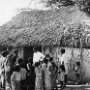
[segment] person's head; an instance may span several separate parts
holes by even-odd
[[[45,57],[46,58],[49,60],[50,56],[49,54],[46,54]]]
[[[39,61],[40,63],[41,66],[43,62],[43,61]]]
[[[10,53],[7,51],[3,51],[2,54],[3,57],[5,57]]]
[[[18,54],[18,50],[15,50],[14,53],[16,56]]]
[[[59,62],[59,58],[56,58],[57,62]]]
[[[36,67],[40,66],[40,62],[35,62],[35,67]]]
[[[80,62],[79,61],[75,63],[77,64],[75,65],[80,66]]]
[[[61,54],[64,54],[65,53],[65,49],[61,49]]]
[[[64,61],[62,61],[62,65],[64,65]]]
[[[51,63],[53,61],[53,57],[50,57],[49,60]]]
[[[20,59],[19,57],[18,62],[20,66],[23,62],[23,59],[21,58]]]
[[[20,70],[20,66],[18,65],[16,65],[14,69],[14,71],[19,72]]]
[[[48,63],[48,59],[46,58],[44,58],[43,63],[47,64]]]
[[[30,56],[28,59],[28,63],[29,63],[33,60],[32,59]]]
[[[35,46],[33,49],[34,52],[37,52],[38,50],[37,46],[36,48]]]

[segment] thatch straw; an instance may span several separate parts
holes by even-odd
[[[73,46],[77,47],[80,46],[79,41],[80,38],[78,33],[77,31],[83,32],[83,34],[87,32],[84,31],[89,28],[89,24],[87,29],[86,24],[87,23],[84,23],[85,29],[83,26],[83,18],[88,18],[84,12],[82,12],[76,8],[74,6],[73,8],[69,7],[67,8],[61,8],[58,10],[39,11],[38,10],[30,11],[24,11],[19,14],[10,21],[2,26],[1,25],[0,32],[0,43],[3,45],[14,46],[18,46],[35,45],[44,45],[42,46],[49,45],[62,45]],[[78,38],[75,40],[74,38],[72,41],[72,37],[74,36]],[[86,42],[84,45],[84,47],[87,47],[88,44]],[[76,36],[74,35],[75,33],[77,34]],[[74,39],[74,43],[72,43],[73,41]],[[85,39],[87,38],[85,37],[84,37]],[[83,41],[85,42],[85,40]]]

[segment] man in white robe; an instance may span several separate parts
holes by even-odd
[[[35,62],[42,61],[45,57],[45,55],[39,51],[35,50],[33,56],[33,62],[35,65]]]

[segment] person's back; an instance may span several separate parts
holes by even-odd
[[[26,77],[27,71],[26,70],[26,66],[23,61],[24,61],[21,57],[20,59],[19,57],[18,62],[20,68],[21,78],[21,89],[24,90],[26,89]]]
[[[45,57],[45,55],[36,49],[34,49],[33,60],[34,65],[36,61],[37,62],[42,61]]]
[[[14,71],[11,77],[11,80],[14,81],[15,81],[19,82],[21,79],[21,73],[19,72]]]
[[[20,68],[20,69],[22,80],[25,80],[26,78],[26,74],[27,72],[25,68]]]
[[[12,88],[11,86],[12,90],[21,90],[21,85],[20,80],[21,82],[21,76],[20,67],[18,66],[16,66],[11,76],[11,84]]]

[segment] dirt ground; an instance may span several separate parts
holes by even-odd
[[[90,90],[90,86],[88,87],[67,87],[64,89],[62,90]],[[58,90],[60,90],[59,88]]]

